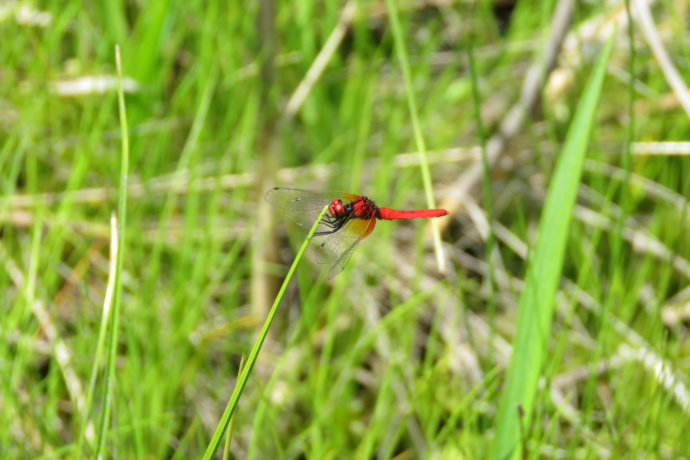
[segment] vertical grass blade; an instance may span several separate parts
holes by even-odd
[[[524,448],[521,444],[522,435],[530,423],[538,381],[545,359],[547,339],[550,331],[554,308],[554,301],[561,274],[570,219],[572,214],[588,142],[605,76],[606,66],[611,54],[615,34],[612,35],[600,56],[580,101],[566,138],[561,156],[554,174],[541,218],[536,242],[529,262],[525,287],[520,300],[516,335],[496,422],[496,434],[491,451],[491,458],[497,459],[518,458]]]
[[[118,103],[122,137],[121,148],[121,159],[118,208],[118,222],[117,243],[116,265],[114,287],[114,300],[108,346],[108,363],[105,373],[105,390],[104,405],[100,425],[98,445],[94,458],[105,457],[104,452],[108,426],[113,399],[115,372],[115,364],[117,352],[117,340],[119,325],[119,314],[121,301],[122,281],[121,277],[123,264],[124,232],[126,220],[128,178],[129,162],[129,143],[125,101],[123,85],[121,60],[119,46],[116,46],[116,64],[119,84],[118,91]]]
[[[420,168],[428,207],[432,209],[436,207],[435,199],[433,194],[430,171],[426,148],[413,89],[412,79],[407,51],[395,0],[386,0],[387,7],[389,12],[389,18],[395,44],[395,48],[403,76],[408,104],[416,143],[420,158]],[[439,272],[445,273],[445,260],[443,256],[438,220],[432,218],[431,223],[433,239]]]
[[[102,361],[105,356],[105,345],[108,334],[108,328],[113,301],[117,268],[117,256],[119,251],[118,244],[118,225],[116,213],[113,211],[111,215],[111,245],[110,250],[109,273],[103,306],[103,313],[101,319],[89,384],[85,403],[82,415],[82,421],[83,425],[81,430],[77,448],[77,459],[82,458],[84,442],[88,439],[89,442],[93,441],[93,427],[90,419],[92,406],[95,393],[98,374]]]

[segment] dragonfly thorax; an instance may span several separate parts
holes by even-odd
[[[350,202],[345,205],[341,199],[334,199],[328,208],[331,215],[336,218],[350,218],[369,219],[378,216],[378,207],[371,200],[366,197],[361,197],[356,200]]]

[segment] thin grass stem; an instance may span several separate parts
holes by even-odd
[[[117,340],[118,334],[122,287],[123,250],[126,224],[128,176],[129,166],[129,138],[123,84],[121,59],[119,45],[115,49],[118,78],[118,103],[122,138],[121,145],[121,155],[118,212],[118,250],[116,256],[116,265],[114,287],[114,301],[108,347],[108,363],[105,373],[105,390],[104,405],[101,419],[97,449],[94,457],[98,458],[104,456],[106,434],[113,401],[115,373],[115,363],[117,355]]]
[[[325,206],[321,213],[314,223],[296,256],[270,310],[248,359],[245,367],[238,380],[234,390],[203,458],[207,460],[213,458],[229,425],[245,387],[250,374],[254,366],[258,356],[269,330],[278,308],[296,268],[304,253],[308,244],[327,209]]]
[[[395,0],[386,0],[389,13],[389,18],[394,38],[396,53],[399,61],[405,84],[405,90],[416,142],[420,160],[420,168],[428,207],[434,209],[436,205],[432,187],[431,177],[425,142],[422,131],[413,89],[410,67],[402,29]],[[445,273],[445,261],[441,245],[440,228],[437,220],[432,218],[431,222],[434,245],[439,272]]]

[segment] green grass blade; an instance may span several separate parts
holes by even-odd
[[[482,101],[479,89],[479,79],[474,54],[474,38],[470,37],[467,49],[472,97],[474,104],[474,116],[481,148],[482,174],[482,182],[483,206],[488,218],[488,234],[485,239],[485,247],[489,266],[488,275],[488,284],[487,309],[491,335],[489,342],[494,344],[495,318],[497,309],[496,292],[496,262],[499,255],[497,251],[496,239],[493,226],[494,216],[492,200],[491,171],[486,145],[487,141],[486,134],[482,119],[481,108]],[[492,357],[493,347],[490,347],[489,361],[493,361]]]
[[[321,213],[315,222],[297,254],[293,263],[282,285],[267,317],[257,340],[250,354],[220,421],[203,457],[204,459],[209,460],[213,458],[221,442],[236,409],[239,400],[264,342],[281,301],[298,264],[301,259],[306,248],[324,214],[328,208],[325,206]]]
[[[234,413],[230,419],[226,434],[226,439],[222,459],[227,460],[230,458],[230,449],[233,429],[234,417]],[[247,358],[245,354],[242,354],[240,364],[238,370],[238,380],[241,375],[245,367]]]
[[[396,54],[399,61],[405,84],[405,91],[408,103],[416,143],[420,158],[420,169],[423,181],[428,208],[436,208],[435,198],[433,194],[429,164],[427,156],[426,146],[422,132],[418,111],[413,89],[412,80],[408,56],[402,29],[400,22],[395,0],[386,0],[387,7],[389,11],[389,18],[394,38]],[[443,273],[445,270],[445,263],[441,246],[440,229],[437,219],[431,219],[432,232],[434,245],[439,271]]]
[[[114,300],[108,346],[108,365],[105,372],[105,391],[104,406],[100,423],[98,446],[94,457],[105,457],[104,452],[106,435],[113,397],[115,373],[115,363],[117,355],[117,343],[122,286],[122,277],[124,238],[124,231],[126,224],[127,196],[129,161],[129,140],[123,84],[121,60],[119,47],[116,46],[116,61],[119,85],[118,90],[118,101],[122,140],[121,147],[120,181],[119,185],[117,246],[116,265],[114,288]]]
[[[98,374],[103,360],[105,356],[105,345],[108,334],[108,328],[113,301],[113,295],[115,288],[115,281],[117,269],[118,240],[117,223],[117,218],[114,211],[111,216],[111,242],[109,268],[109,274],[103,306],[103,312],[99,329],[96,348],[86,399],[82,415],[82,421],[83,425],[81,430],[77,448],[77,458],[82,458],[83,450],[83,446],[88,434],[91,412],[96,386]]]
[[[554,174],[539,225],[538,236],[529,262],[525,287],[520,300],[516,333],[509,367],[496,421],[496,437],[492,446],[492,459],[518,458],[522,453],[521,439],[522,431],[518,405],[521,409],[523,426],[529,428],[538,381],[545,359],[547,338],[549,334],[554,310],[554,301],[561,274],[570,219],[572,214],[588,142],[605,76],[606,67],[612,50],[614,34],[612,34],[598,61],[581,99],[566,138],[561,156]]]

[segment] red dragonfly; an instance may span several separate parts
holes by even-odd
[[[317,192],[305,190],[277,187],[268,191],[265,196],[268,203],[283,210],[284,216],[306,229],[310,229],[324,207],[328,206],[328,209],[313,235],[326,238],[320,243],[317,259],[318,263],[331,265],[328,276],[330,280],[342,271],[352,255],[359,242],[371,233],[375,226],[377,219],[387,220],[440,217],[450,214],[445,209],[432,209],[401,211],[378,206],[367,197],[345,192]]]

